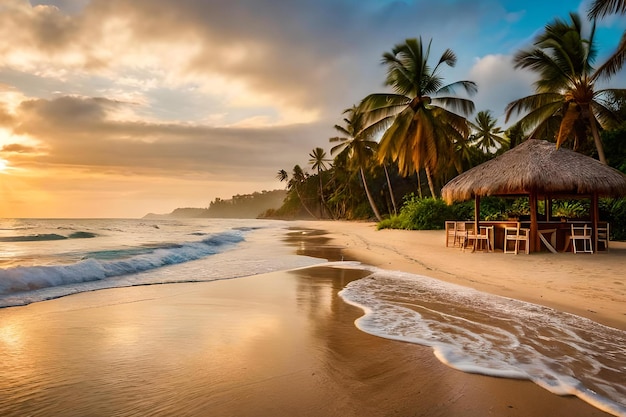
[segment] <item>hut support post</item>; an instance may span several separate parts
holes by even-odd
[[[537,199],[537,192],[533,190],[529,194],[530,218],[530,252],[538,251],[540,247],[538,229],[538,225],[537,212],[538,208]]]
[[[597,192],[594,192],[592,196],[592,211],[591,215],[592,219],[593,237],[593,245],[594,253],[597,253],[598,241],[597,232],[599,220],[599,196]]]
[[[475,213],[474,230],[475,236],[477,236],[479,232],[480,228],[479,229],[480,213],[480,196],[476,195],[475,198]]]

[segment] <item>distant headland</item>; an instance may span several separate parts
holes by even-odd
[[[274,190],[270,191],[255,192],[251,194],[237,195],[225,200],[218,198],[211,202],[208,208],[178,208],[167,214],[160,214],[150,213],[144,216],[143,219],[165,219],[188,218],[260,218],[267,217],[268,211],[272,211],[281,207],[287,194],[286,190]]]

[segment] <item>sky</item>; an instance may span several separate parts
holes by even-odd
[[[380,57],[407,38],[432,39],[431,58],[436,60],[448,47],[457,54],[457,66],[441,71],[446,82],[469,80],[478,83],[478,93],[472,98],[477,110],[490,110],[505,129],[504,110],[509,102],[533,93],[534,74],[512,68],[511,59],[516,52],[531,45],[533,37],[556,17],[567,19],[570,11],[586,16],[589,0],[530,1],[496,0],[176,0],[0,0],[0,217],[112,218],[137,218],[149,213],[167,213],[179,207],[208,207],[213,199],[286,187],[275,178],[280,168],[290,172],[295,163],[310,171],[309,153],[318,146],[330,153],[329,138],[337,135],[332,126],[342,123],[343,111],[371,93],[392,91],[384,86],[385,70]],[[597,23],[598,62],[614,51],[626,25],[626,18],[613,16]],[[606,86],[625,88],[626,76],[623,71]]]

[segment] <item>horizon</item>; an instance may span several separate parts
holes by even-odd
[[[512,68],[511,57],[556,17],[566,20],[570,11],[585,17],[590,1],[537,2],[451,0],[440,4],[422,1],[339,0],[303,1],[286,5],[274,0],[246,1],[244,6],[210,0],[170,2],[163,0],[4,0],[0,8],[0,49],[4,55],[0,68],[0,218],[36,219],[136,219],[151,213],[168,213],[180,207],[204,208],[217,198],[286,188],[275,176],[279,169],[290,171],[295,164],[310,172],[308,152],[319,146],[329,153],[334,124],[342,122],[342,111],[372,92],[389,92],[384,86],[385,69],[380,63],[382,54],[409,37],[432,39],[431,59],[450,47],[458,57],[456,68],[443,68],[444,81],[471,80],[477,82],[476,111],[491,110],[504,129],[504,107],[513,100],[533,93],[533,73]],[[613,52],[626,26],[625,18],[614,16],[597,21],[598,60]],[[626,74],[622,70],[607,86],[626,87]]]

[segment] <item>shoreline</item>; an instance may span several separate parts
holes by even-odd
[[[490,253],[463,251],[458,248],[445,247],[445,230],[414,231],[391,229],[376,230],[376,224],[368,222],[324,221],[295,221],[297,225],[304,228],[326,231],[331,244],[340,247],[347,258],[387,270],[394,270],[423,275],[493,294],[541,305],[587,318],[604,325],[626,331],[626,280],[623,272],[626,268],[626,242],[611,242],[610,251],[596,254],[551,253],[547,252],[514,255],[497,252]]]
[[[104,289],[8,309],[0,309],[0,349],[5,358],[0,367],[0,390],[8,395],[0,400],[0,410],[7,416],[63,414],[67,416],[136,414],[165,416],[204,415],[237,417],[285,415],[343,417],[370,416],[435,417],[439,416],[480,417],[491,415],[513,417],[566,415],[573,417],[606,416],[610,415],[573,396],[558,396],[528,380],[507,379],[462,372],[440,362],[430,347],[381,338],[359,330],[353,322],[363,315],[363,310],[347,303],[337,294],[350,282],[363,277],[359,272],[319,265],[209,282],[167,284]],[[373,223],[327,222],[296,222],[281,236],[278,250],[332,260],[357,260],[382,268],[458,280],[489,288],[494,283],[479,281],[480,273],[456,274],[474,261],[479,265],[496,258],[498,254],[471,253],[443,247],[443,232],[376,231]],[[533,261],[534,256],[502,255],[503,263]],[[180,264],[180,272],[201,271],[204,267]],[[488,267],[498,270],[493,260]],[[501,291],[513,292],[502,285]]]

